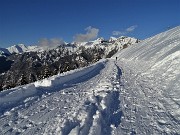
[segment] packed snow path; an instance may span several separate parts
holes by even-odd
[[[121,84],[124,84],[121,88],[120,96],[121,102],[120,106],[124,115],[122,116],[120,125],[115,131],[116,134],[136,134],[140,135],[151,134],[149,135],[169,134],[180,135],[180,102],[178,88],[176,92],[170,91],[166,92],[166,85],[162,84],[164,80],[156,80],[156,78],[151,78],[145,75],[140,72],[138,72],[137,65],[134,63],[121,61],[117,64],[122,66],[123,72],[121,79]]]
[[[0,134],[7,135],[16,135],[20,134],[29,135],[35,134],[40,135],[40,134],[47,135],[90,135],[117,135],[136,134],[140,135],[149,134],[180,134],[180,128],[179,113],[175,111],[179,108],[179,104],[170,98],[168,98],[159,91],[155,90],[159,88],[148,85],[149,81],[153,81],[140,75],[131,68],[128,64],[118,61],[117,62],[110,58],[108,61],[104,61],[99,64],[98,67],[89,72],[85,75],[60,85],[58,91],[58,85],[55,87],[50,87],[44,88],[45,93],[24,98],[19,104],[11,106],[13,108],[6,108],[0,117]],[[39,87],[39,91],[43,89],[43,87]]]
[[[120,108],[119,89],[120,85],[119,80],[121,73],[120,69],[115,65],[114,61],[110,61],[106,62],[106,61],[100,63],[97,68],[93,69],[92,71],[85,75],[70,81],[66,83],[68,84],[59,85],[60,89],[58,92],[58,84],[56,87],[50,87],[44,88],[44,93],[33,95],[24,99],[22,98],[17,105],[17,106],[12,103],[5,102],[9,108],[4,108],[0,110],[2,114],[0,118],[0,134],[30,134],[28,135],[37,134],[60,134],[64,135],[69,134],[74,134],[76,133],[84,135],[85,134],[111,134],[114,128],[120,124],[122,113]],[[2,96],[6,95],[8,98],[8,94],[15,93],[19,90],[13,90],[15,91],[1,93],[1,97]],[[42,90],[43,87],[39,87],[36,89]],[[12,109],[10,105],[8,104],[12,104]],[[6,105],[2,104],[3,107]],[[54,88],[57,90],[52,90]]]

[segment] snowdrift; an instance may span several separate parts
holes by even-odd
[[[57,75],[29,84],[10,89],[9,90],[0,92],[0,107],[1,105],[0,111],[1,113],[8,109],[8,108],[14,106],[12,105],[16,105],[25,99],[29,97],[36,96],[41,96],[44,94],[54,92],[60,90],[65,87],[67,87],[68,83],[72,82],[76,83],[87,80],[85,79],[88,79],[88,76],[84,77],[86,75],[91,74],[91,72],[97,72],[97,73],[102,69],[104,68],[104,62],[106,62],[107,61],[103,59],[96,63],[88,67],[78,69],[64,73]]]

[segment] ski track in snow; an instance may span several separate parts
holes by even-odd
[[[90,78],[86,81],[82,82],[83,78],[87,78],[88,74],[77,79],[81,81],[73,80],[66,84],[67,87],[68,83],[70,86],[59,91],[55,90],[53,93],[47,92],[39,97],[34,96],[27,98],[23,101],[25,103],[12,108],[4,113],[0,118],[0,134],[39,134],[60,134],[64,135],[71,134],[98,134],[100,135],[105,134],[111,134],[114,128],[120,124],[122,113],[119,106],[120,102],[119,95],[120,97],[119,89],[120,85],[119,80],[121,73],[120,69],[115,65],[114,61],[110,61],[105,64],[105,68],[101,68],[100,73],[96,71],[92,71],[90,74]]]
[[[180,134],[180,123],[179,108],[179,104],[173,101],[169,95],[164,95],[163,92],[163,86],[157,85],[158,83],[160,84],[164,84],[161,82],[156,82],[156,80],[147,77],[137,72],[137,68],[133,67],[134,64],[128,64],[122,61],[117,64],[123,66],[122,68],[123,70],[123,74],[121,78],[121,83],[122,81],[123,86],[121,89],[120,97],[121,101],[121,105],[122,111],[124,115],[121,120],[122,121],[120,125],[116,130],[115,132],[117,135],[120,134],[137,134],[139,135],[150,134],[154,135],[159,134]]]
[[[86,93],[81,97],[84,99],[79,99],[78,105],[73,109],[76,109],[71,111],[67,117],[60,122],[59,118],[54,120],[53,123],[57,123],[56,126],[49,124],[50,127],[46,128],[53,130],[54,133],[57,134],[59,133],[63,135],[72,134],[72,135],[77,134],[81,135],[90,134],[94,135],[95,134],[100,135],[104,134],[106,135],[111,134],[112,131],[114,126],[118,126],[120,122],[121,113],[122,113],[119,107],[120,100],[119,99],[119,94],[118,90],[120,85],[119,84],[119,75],[117,71],[117,66],[114,66],[113,73],[112,71],[112,67],[111,65],[115,63],[114,62],[110,62],[101,73],[101,74],[94,78],[93,78],[87,82],[88,85],[86,89],[82,89],[81,93]],[[45,134],[49,134],[49,131],[45,131]],[[89,89],[88,87],[90,82],[91,86]],[[106,77],[108,78],[103,78]]]
[[[104,67],[91,71],[90,77],[88,74],[66,83],[65,87],[61,88],[52,92],[46,90],[46,94],[39,96],[31,96],[23,100],[23,104],[18,105],[5,112],[0,117],[0,134],[11,135],[16,135],[20,134],[25,135],[39,134],[48,135],[53,135],[57,134],[66,135],[117,135],[136,134],[140,135],[149,134],[179,134],[180,125],[178,108],[179,110],[179,105],[173,97],[174,95],[171,96],[163,95],[163,90],[159,87],[153,87],[157,82],[150,78],[148,78],[137,72],[136,68],[137,67],[122,61],[117,62],[110,58],[108,61],[104,63]],[[150,81],[153,85],[149,85]]]

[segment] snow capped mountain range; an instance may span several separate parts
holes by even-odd
[[[24,44],[17,44],[19,45],[14,45],[10,47],[7,48],[7,50],[11,53],[20,53],[24,52],[28,50],[28,46],[27,48]]]
[[[96,45],[102,46],[103,47],[105,45],[110,45],[114,44],[120,46],[118,47],[122,47],[122,45],[126,44],[130,44],[130,45],[135,43],[139,41],[139,40],[134,38],[128,37],[120,37],[118,38],[112,37],[111,36],[109,40],[105,40],[105,39],[101,37],[102,38],[99,38],[93,41],[85,42],[73,42],[68,44],[67,42],[65,45],[62,46],[69,48],[71,47],[75,48],[74,47],[86,46],[84,47],[92,47]],[[0,48],[0,56],[3,55],[9,55],[13,53],[18,53],[29,52],[42,51],[44,50],[43,47],[39,46],[27,46],[23,44],[17,44],[19,45],[14,45],[10,47],[6,48]]]
[[[110,37],[110,39],[108,40],[106,40],[102,37],[97,39],[93,41],[85,42],[73,42],[73,44],[75,44],[77,46],[82,46],[91,47],[95,45],[104,46],[104,45],[108,46],[106,45],[111,45],[113,44],[123,46],[121,45],[128,44],[133,44],[138,42],[141,40],[135,39],[137,38],[129,37],[122,36],[118,38],[114,37]]]
[[[30,51],[42,51],[43,49],[41,47],[37,46],[26,46],[23,44],[17,44],[19,45],[14,45],[10,47],[6,48],[0,48],[0,55],[9,55],[15,53],[32,52]]]

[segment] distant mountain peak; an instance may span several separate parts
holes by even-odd
[[[91,47],[96,45],[100,45],[100,46],[116,44],[117,45],[121,45],[121,46],[127,43],[132,44],[134,44],[137,39],[129,37],[122,36],[117,38],[115,37],[111,37],[107,40],[106,40],[102,37],[100,37],[94,40],[86,42],[76,42],[68,43],[64,42],[63,46],[66,47],[70,48],[73,47],[71,48],[82,46]],[[10,55],[13,53],[17,53],[30,52],[37,52],[35,51],[41,52],[45,50],[50,50],[53,48],[48,48],[46,49],[41,46],[25,46],[27,45],[20,43],[22,44],[17,44],[9,47],[7,48],[0,48],[0,56],[5,55],[3,56]]]

